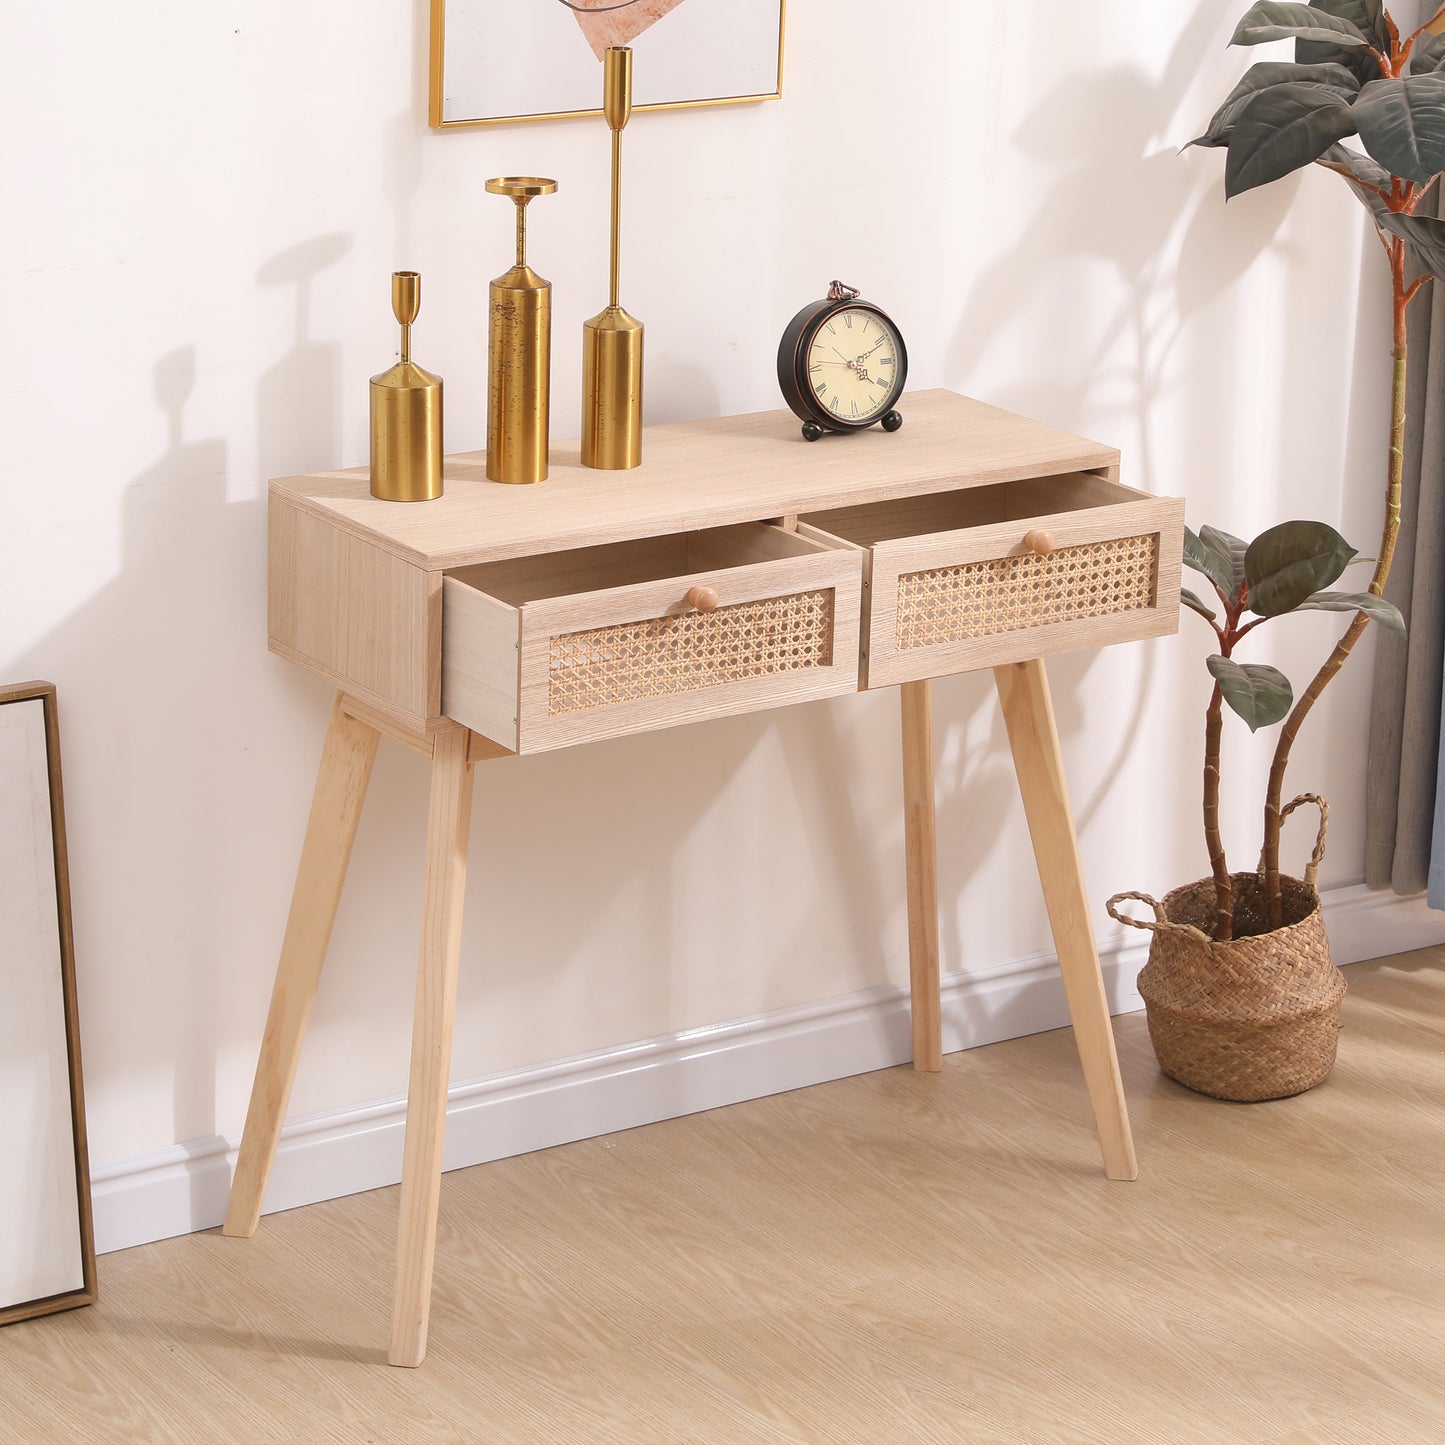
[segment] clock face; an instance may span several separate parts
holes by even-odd
[[[832,313],[817,327],[806,355],[806,380],[820,408],[845,425],[863,425],[888,410],[898,395],[896,380],[903,368],[901,343],[891,325],[872,309],[850,306]]]

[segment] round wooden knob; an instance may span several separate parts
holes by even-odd
[[[719,606],[719,597],[713,588],[705,586],[695,586],[688,591],[685,599],[688,606],[700,612],[707,613],[714,611]]]
[[[1054,549],[1054,541],[1051,534],[1044,530],[1035,528],[1030,530],[1024,535],[1023,542],[1028,549],[1040,556],[1048,556]]]

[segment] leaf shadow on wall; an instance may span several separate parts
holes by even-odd
[[[1177,148],[1204,127],[1201,120],[1179,115],[1179,105],[1233,0],[1196,9],[1157,78],[1126,66],[1072,75],[1043,98],[1013,136],[1020,151],[1056,175],[1017,222],[1012,243],[975,279],[948,353],[950,375],[981,376],[992,338],[1033,332],[1039,357],[1059,354],[1058,337],[1090,337],[1087,348],[1063,348],[1071,364],[1051,369],[1048,362],[1011,387],[981,390],[998,404],[1065,425],[1088,413],[1125,413],[1140,429],[1139,454],[1125,456],[1121,480],[1169,496],[1186,490],[1179,476],[1159,476],[1152,418],[1190,315],[1232,282],[1269,246],[1286,210],[1286,196],[1252,227],[1234,226],[1227,242],[1220,227],[1200,224],[1222,209],[1214,195],[1196,198],[1197,178]],[[1148,644],[1132,705],[1109,730],[1115,740],[1109,760],[1095,770],[1094,798],[1102,802],[1139,744],[1157,669],[1157,645]],[[1062,737],[1086,714],[1081,691],[1093,653],[1086,660],[1050,669]],[[1216,434],[1235,422],[1218,408],[1199,408]],[[1082,833],[1099,804],[1087,801],[1074,815]],[[1184,249],[1171,288],[1167,282],[1182,228]],[[1107,286],[1086,285],[1091,270],[1107,276]],[[1101,315],[1101,295],[1122,297]],[[1190,244],[1194,231],[1208,237],[1203,250]]]

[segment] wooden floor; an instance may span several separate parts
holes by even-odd
[[[394,1188],[268,1218],[251,1242],[201,1234],[102,1257],[98,1306],[0,1330],[0,1440],[7,1442],[305,1442],[859,1442],[1208,1442],[1366,1445],[1445,1441],[1445,948],[1351,968],[1339,1065],[1325,1086],[1295,1100],[1240,1107],[1199,1098],[1158,1076],[1140,1014],[1116,1021],[1142,1173],[1135,1185],[1103,1179],[1070,1033],[1059,1032],[949,1056],[940,1076],[890,1070],[451,1174],[445,1182],[429,1357],[416,1372],[385,1365],[396,1197]]]

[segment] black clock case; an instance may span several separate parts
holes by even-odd
[[[901,423],[900,414],[888,408],[866,421],[853,423],[838,417],[816,402],[807,374],[807,353],[812,334],[833,315],[847,309],[871,311],[889,326],[898,343],[898,364],[891,401],[895,405],[905,386],[908,365],[906,347],[901,332],[890,316],[878,306],[855,297],[840,299],[824,298],[807,304],[797,312],[784,331],[777,356],[777,372],[780,389],[789,407],[804,423],[807,437],[809,423],[824,430],[843,433],[861,430],[881,421],[887,430],[896,430]]]

